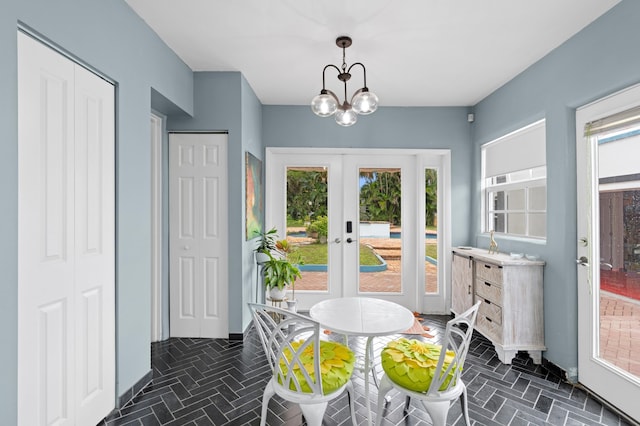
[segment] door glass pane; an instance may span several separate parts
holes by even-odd
[[[402,234],[401,217],[401,174],[399,169],[376,168],[360,168],[359,173],[359,234],[358,238],[359,246],[359,292],[371,292],[398,293],[402,291],[401,284]]]
[[[640,377],[640,359],[638,355],[640,347],[640,333],[637,328],[640,323],[640,166],[637,160],[640,150],[640,136],[636,136],[630,131],[627,136],[620,135],[610,138],[605,135],[600,137],[598,148],[599,192],[600,229],[598,235],[600,239],[599,249],[600,261],[599,274],[600,278],[599,293],[599,316],[596,320],[599,346],[594,352],[601,358],[630,374]]]
[[[424,263],[425,273],[425,293],[439,293],[438,282],[438,240],[437,199],[437,170],[433,169],[425,169],[425,259]]]
[[[287,232],[286,238],[295,253],[294,258],[300,259],[303,263],[300,267],[302,278],[295,281],[295,292],[316,291],[328,291],[328,255],[327,232],[328,228],[327,205],[328,185],[326,168],[320,167],[287,167],[287,204],[286,208]]]

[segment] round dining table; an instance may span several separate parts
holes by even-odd
[[[369,391],[369,376],[372,369],[373,359],[372,342],[374,337],[399,333],[408,329],[414,324],[414,316],[410,310],[396,303],[380,299],[368,297],[345,297],[324,300],[313,305],[309,312],[309,316],[320,324],[323,328],[347,336],[362,336],[367,337],[363,370],[365,381],[365,394],[368,424],[371,424],[371,415]]]

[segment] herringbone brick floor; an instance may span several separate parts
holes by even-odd
[[[170,339],[152,345],[153,381],[125,406],[113,411],[100,426],[133,425],[259,425],[262,393],[270,375],[259,339],[254,330],[250,328],[243,343],[221,339]],[[612,425],[620,426],[629,424],[580,389],[562,381],[545,367],[534,365],[528,357],[520,356],[515,358],[512,365],[504,365],[499,361],[491,343],[475,332],[463,375],[469,393],[470,415],[473,425]],[[418,403],[412,403],[408,414],[402,413],[403,398],[396,394],[388,404],[383,425],[404,425],[421,426],[431,424],[428,416]],[[305,423],[297,406],[275,397],[270,402],[267,425],[301,426]],[[329,403],[324,419],[324,426],[351,425],[346,395]],[[356,413],[359,424],[365,424],[364,378],[358,371],[353,378],[356,391]],[[430,333],[436,336],[429,341],[437,342],[441,339],[448,316],[426,315],[422,323],[431,327]],[[462,425],[460,405],[456,402],[449,412],[447,425]],[[349,345],[358,354],[363,355],[364,338],[349,337]],[[389,339],[400,337],[396,335],[377,339],[375,343],[375,354],[379,352]],[[377,395],[373,389],[370,404],[375,411]],[[332,333],[328,338],[341,338]],[[410,336],[420,339],[427,339],[421,336]]]

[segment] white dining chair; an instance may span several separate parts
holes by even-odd
[[[253,322],[259,336],[273,374],[265,388],[262,401],[261,426],[266,425],[268,403],[275,394],[288,401],[299,404],[303,415],[309,426],[321,426],[328,402],[338,397],[346,390],[353,424],[356,424],[354,404],[354,390],[351,378],[355,362],[355,355],[348,347],[337,342],[319,339],[321,335],[319,323],[306,316],[268,305],[249,303],[253,318]]]
[[[480,302],[479,300],[473,307],[447,322],[442,345],[438,345],[414,339],[399,339],[388,343],[381,353],[381,360],[384,374],[381,380],[378,395],[376,426],[381,424],[385,407],[385,396],[393,388],[406,396],[404,411],[408,412],[411,398],[420,400],[431,418],[434,426],[444,426],[451,406],[460,398],[465,425],[470,426],[468,408],[466,387],[461,378],[463,367],[468,350]]]

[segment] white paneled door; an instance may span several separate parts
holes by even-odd
[[[81,425],[96,424],[113,409],[115,396],[115,315],[114,122],[114,86],[23,33],[18,33],[19,125],[19,193],[18,392],[18,420],[20,425]]]
[[[171,133],[169,137],[170,169],[170,244],[170,336],[177,337],[228,338],[228,253],[227,134],[209,133]]]

